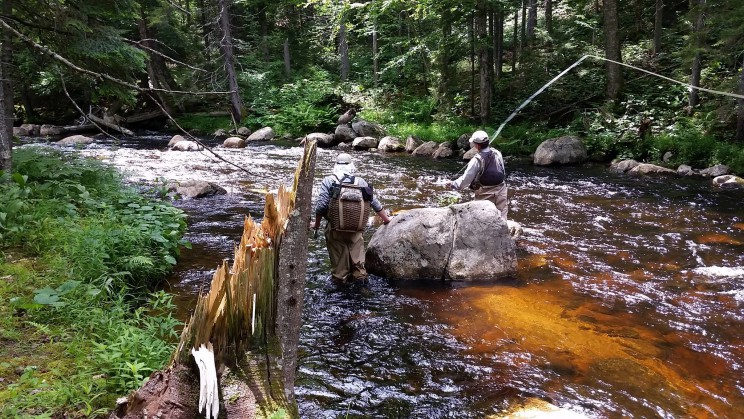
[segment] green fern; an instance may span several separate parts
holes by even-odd
[[[125,265],[131,268],[152,267],[155,265],[153,261],[150,257],[138,255],[131,257],[126,260]]]

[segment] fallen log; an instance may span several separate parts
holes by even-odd
[[[154,111],[146,112],[141,113],[122,118],[121,117],[121,122],[129,124],[133,124],[145,121],[159,117],[166,117],[161,110],[155,110]]]
[[[170,365],[164,370],[153,373],[143,386],[119,404],[109,419],[129,419],[151,417],[198,418],[205,407],[208,418],[247,419],[276,416],[298,418],[299,414],[294,395],[294,382],[299,334],[307,269],[307,227],[311,214],[311,197],[317,146],[312,141],[305,144],[304,154],[298,165],[291,191],[281,185],[276,195],[267,194],[263,219],[260,224],[246,216],[240,244],[236,247],[232,267],[224,260],[214,274],[208,294],[200,296],[191,319],[184,328]]]
[[[126,135],[132,136],[136,135],[132,131],[120,126],[109,122],[92,114],[85,115],[91,121],[96,124],[101,125],[119,132]]]
[[[87,132],[97,131],[99,129],[93,124],[83,124],[85,125],[63,126],[59,127],[60,131],[60,135],[70,134],[74,133]]]

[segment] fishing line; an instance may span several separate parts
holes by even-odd
[[[588,54],[580,58],[540,88],[517,107],[502,123],[491,137],[489,137],[489,146],[498,136],[507,123],[512,120],[515,116],[535,98],[556,81],[577,66],[587,58],[592,58],[616,64],[636,70],[686,87],[690,90],[694,89],[714,94],[732,97],[738,99],[744,99],[744,95],[710,89],[692,85],[651,71],[628,64],[606,58]],[[463,166],[455,175],[456,177],[468,166]]]

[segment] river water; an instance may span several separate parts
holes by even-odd
[[[323,239],[310,240],[309,267],[296,392],[302,418],[479,418],[495,415],[530,398],[542,399],[587,417],[736,418],[744,415],[744,192],[714,190],[706,179],[634,178],[609,173],[603,164],[543,169],[518,160],[507,160],[510,190],[510,218],[522,224],[524,232],[517,242],[519,262],[518,276],[493,283],[392,282],[372,276],[367,287],[332,284]],[[87,147],[82,153],[109,162],[125,170],[133,182],[161,185],[164,180],[202,179],[215,182],[228,190],[227,196],[175,202],[189,215],[188,239],[194,248],[185,249],[167,288],[175,294],[185,320],[199,290],[207,286],[219,261],[232,257],[246,215],[262,216],[264,190],[274,190],[283,183],[289,186],[302,149],[291,143],[254,144],[244,149],[214,149],[226,159],[246,169],[241,171],[204,152],[165,151],[169,137],[155,136]],[[448,190],[442,181],[462,169],[461,161],[435,161],[402,155],[352,151],[359,173],[373,184],[380,200],[392,211],[445,205],[452,200],[472,198]],[[329,173],[336,150],[318,150],[317,179]],[[370,237],[380,220],[375,220],[366,234]]]

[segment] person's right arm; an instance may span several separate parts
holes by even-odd
[[[469,162],[467,167],[465,171],[462,176],[455,180],[451,184],[452,188],[457,190],[461,190],[470,185],[477,174],[479,170],[480,166],[479,159],[473,157]]]
[[[321,183],[319,192],[314,211],[315,215],[315,220],[314,229],[318,229],[320,226],[322,218],[327,214],[330,201],[330,190],[332,182],[331,178],[326,176]]]

